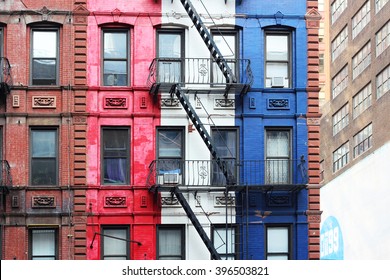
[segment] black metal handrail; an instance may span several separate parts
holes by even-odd
[[[186,85],[202,85],[223,86],[230,83],[219,68],[216,62],[211,58],[154,58],[149,68],[148,86],[152,86],[156,84],[179,84],[183,86]],[[237,84],[252,85],[253,81],[253,76],[249,59],[224,59],[231,68],[235,75],[237,80]]]
[[[149,174],[147,184],[150,187],[159,185],[162,186],[168,186],[177,185],[203,187],[209,186],[212,187],[224,187],[228,185],[237,186],[275,186],[304,185],[308,183],[307,170],[306,162],[303,157],[298,160],[279,159],[267,160],[237,160],[223,159],[222,163],[226,168],[231,176],[228,183],[223,173],[222,173],[215,160],[178,160],[170,159],[156,160],[151,163],[149,167]]]
[[[0,93],[6,94],[10,93],[10,91],[12,84],[11,65],[10,66],[9,60],[5,57],[0,57]]]

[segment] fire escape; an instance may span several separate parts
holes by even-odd
[[[199,117],[187,96],[190,92],[196,96],[202,94],[216,94],[223,95],[226,101],[229,94],[244,96],[248,92],[253,81],[253,77],[249,59],[225,59],[218,48],[202,20],[190,0],[179,0],[182,4],[205,44],[211,54],[211,58],[185,58],[181,59],[165,58],[155,58],[151,64],[148,80],[151,94],[157,99],[159,92],[169,92],[172,103],[176,99],[180,103],[195,127],[212,156],[212,160],[185,160],[178,162],[178,160],[155,160],[150,165],[147,183],[151,191],[158,192],[168,191],[176,197],[194,226],[211,255],[212,259],[221,259],[212,242],[204,230],[183,194],[184,191],[197,191],[202,190],[227,192],[248,190],[248,186],[266,192],[272,190],[285,191],[298,190],[304,188],[307,180],[304,159],[283,161],[277,160],[226,160],[219,156],[211,137]],[[174,171],[163,171],[167,165],[179,167]],[[179,64],[185,69],[180,70],[169,68]],[[179,186],[186,186],[186,190],[181,190]]]
[[[0,57],[0,67],[1,71],[0,76],[0,102],[4,104],[6,99],[6,96],[10,93],[12,84],[11,67],[9,62],[6,57]],[[0,208],[3,212],[5,209],[5,196],[9,193],[9,189],[12,185],[12,180],[10,170],[10,166],[7,160],[2,160],[2,154],[0,154],[0,194],[1,206]]]

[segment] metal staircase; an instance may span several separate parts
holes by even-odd
[[[176,84],[172,86],[170,93],[172,95],[176,95],[176,96],[192,122],[197,130],[203,141],[205,143],[217,165],[225,177],[227,185],[233,184],[234,180],[234,176],[231,174],[229,174],[229,170],[224,163],[218,156],[211,139],[211,137],[202,123],[191,104],[186,96],[182,91],[180,85]]]
[[[206,45],[215,61],[225,77],[226,77],[227,83],[236,83],[237,80],[233,72],[222,55],[207,29],[191,2],[188,0],[180,0],[180,1],[188,14]]]
[[[182,206],[188,217],[191,221],[198,233],[204,243],[211,254],[212,259],[217,260],[221,260],[221,259],[212,242],[209,238],[190,206],[180,190],[179,191],[178,187],[174,187],[172,191],[175,195]]]

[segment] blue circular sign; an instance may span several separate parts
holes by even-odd
[[[320,235],[320,260],[344,260],[344,248],[343,239],[342,235],[341,228],[336,218],[331,216],[326,219],[321,228]]]

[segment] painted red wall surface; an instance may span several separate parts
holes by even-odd
[[[125,0],[115,1],[103,1],[93,0],[88,2],[88,9],[90,13],[88,20],[88,61],[87,65],[88,79],[87,110],[89,114],[88,121],[87,149],[88,153],[87,182],[88,186],[87,195],[87,213],[89,213],[87,224],[87,259],[101,259],[101,243],[100,236],[96,235],[93,241],[95,232],[100,232],[103,225],[124,225],[130,228],[130,239],[138,241],[142,244],[130,243],[130,259],[156,259],[156,224],[160,223],[161,218],[160,208],[156,203],[155,194],[149,192],[146,180],[148,173],[148,166],[155,157],[155,129],[160,123],[160,111],[157,105],[153,101],[147,86],[147,78],[149,74],[149,66],[155,56],[155,28],[161,23],[161,3],[150,0],[129,1]],[[120,27],[130,28],[130,87],[101,87],[101,81],[101,26]],[[125,126],[130,127],[130,185],[124,186],[101,186],[101,126]],[[125,197],[125,203],[116,208],[106,203],[106,199],[112,197]],[[107,105],[107,98],[121,99],[125,101],[125,106],[118,108],[114,108]]]

